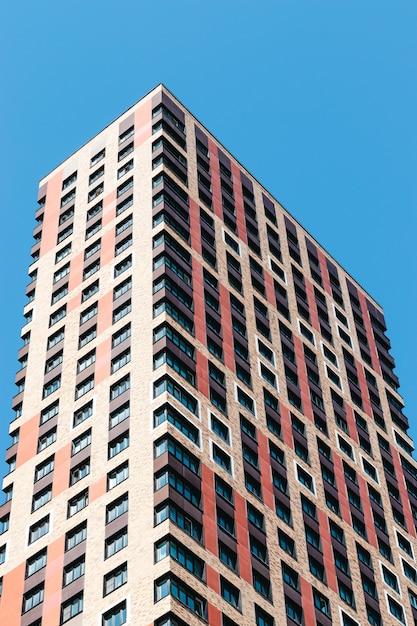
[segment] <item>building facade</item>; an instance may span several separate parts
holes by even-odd
[[[2,482],[6,500],[0,508],[0,624],[30,626],[151,626],[279,626],[283,623],[310,626],[413,625],[417,619],[417,465],[414,460],[381,308],[250,174],[161,84],[45,177],[40,184],[23,327],[7,461],[10,470]]]

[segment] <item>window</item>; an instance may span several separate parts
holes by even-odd
[[[23,598],[22,613],[25,613],[33,608],[43,602],[44,596],[44,582],[42,584],[29,591],[24,594]]]
[[[37,553],[28,559],[26,563],[26,567],[25,574],[26,578],[29,577],[46,566],[47,560],[47,552],[46,547],[45,549]]]
[[[278,538],[279,546],[287,553],[294,558],[296,558],[296,552],[295,543],[294,539],[293,539],[280,529],[278,527]]]
[[[99,280],[97,280],[91,284],[82,291],[81,300],[83,302],[84,302],[95,294],[99,291]]]
[[[68,502],[68,511],[67,516],[68,518],[74,515],[88,505],[88,488],[79,494],[78,494]]]
[[[205,580],[205,568],[204,561],[195,555],[194,553],[178,542],[173,537],[169,537],[163,539],[155,544],[154,557],[156,562],[168,556],[172,557],[176,561],[183,567],[201,580]]]
[[[111,373],[114,373],[130,362],[131,357],[130,348],[129,348],[123,352],[112,360],[111,363]]]
[[[221,587],[221,594],[224,599],[237,609],[240,610],[240,590],[229,582],[229,581],[225,579],[221,575],[220,579]]]
[[[58,400],[41,411],[40,424],[41,425],[45,423],[51,419],[56,415],[58,414],[59,410],[59,400]]]
[[[198,417],[199,413],[198,401],[192,396],[175,381],[169,377],[165,376],[154,383],[153,387],[154,389],[154,399],[166,391],[171,395],[195,415]]]
[[[49,319],[49,326],[51,326],[57,323],[66,316],[66,305],[64,305],[64,306],[58,309],[53,313],[51,315]]]
[[[239,403],[250,412],[255,415],[255,405],[253,399],[248,396],[243,390],[238,387],[237,388],[237,398]]]
[[[230,446],[230,436],[229,427],[212,414],[211,415],[211,430],[216,434],[226,443]]]
[[[71,563],[64,568],[63,585],[64,586],[68,585],[85,574],[85,557],[81,558],[76,560]]]
[[[11,515],[7,514],[0,518],[0,535],[8,531],[9,527],[9,520],[10,516]]]
[[[60,351],[52,357],[46,362],[45,369],[45,373],[48,373],[61,364],[63,360],[63,353],[64,352]]]
[[[186,479],[172,469],[165,469],[155,474],[154,485],[154,490],[157,491],[168,484],[180,494],[188,501],[198,508],[201,506],[201,493],[199,489],[195,487]]]
[[[114,334],[112,338],[112,348],[116,347],[117,346],[124,341],[128,339],[131,335],[131,327],[130,323],[124,327]]]
[[[236,573],[238,572],[238,560],[236,552],[229,547],[224,544],[220,541],[218,543],[219,559],[229,568]]]
[[[34,495],[32,499],[32,512],[37,510],[49,502],[52,498],[52,484],[50,486]]]
[[[232,473],[232,462],[230,456],[224,452],[221,448],[219,448],[216,444],[212,443],[212,448],[213,460],[219,465],[227,472],[230,474]]]
[[[303,614],[302,607],[286,596],[285,597],[286,614],[289,619],[297,624],[303,624]]]
[[[42,537],[49,532],[50,524],[49,519],[49,515],[48,515],[30,527],[29,532],[29,544],[33,543]]]
[[[82,592],[74,596],[62,604],[61,609],[61,624],[68,621],[83,611],[83,594]]]
[[[95,165],[105,157],[105,148],[104,148],[90,159],[90,167],[94,166]]]
[[[95,325],[79,337],[79,348],[83,347],[96,338],[97,334],[97,326]]]
[[[292,527],[292,522],[291,509],[285,504],[277,498],[275,498],[275,508],[277,516],[287,524]]]
[[[87,534],[87,522],[83,522],[83,523],[73,529],[69,530],[66,535],[65,551],[68,551],[81,543],[86,540]]]
[[[115,607],[103,614],[102,622],[102,626],[120,626],[126,623],[127,619],[127,614],[126,601],[123,601]]]
[[[52,293],[51,304],[52,305],[56,304],[56,303],[68,294],[68,283],[56,291]]]
[[[128,494],[126,493],[106,506],[106,524],[110,522],[119,517],[128,511]]]
[[[110,400],[112,400],[116,398],[123,393],[130,389],[130,378],[129,374],[112,385],[110,389]]]
[[[127,479],[129,475],[129,471],[128,462],[124,463],[112,471],[108,473],[107,478],[107,491],[115,487],[122,482]]]
[[[84,253],[84,260],[86,260],[98,252],[101,248],[101,239],[98,239],[88,247],[86,249]]]
[[[81,381],[77,386],[76,384],[75,395],[75,399],[78,399],[87,393],[92,389],[94,388],[94,374]]]
[[[339,594],[340,598],[350,606],[354,608],[355,608],[355,600],[353,590],[345,584],[343,583],[338,579]]]
[[[43,398],[47,397],[60,388],[61,384],[61,376],[58,376],[48,383],[44,385],[43,390]]]
[[[55,427],[39,438],[38,443],[38,447],[37,451],[39,452],[43,450],[54,443],[56,440],[57,436],[57,432],[56,427]]]
[[[111,429],[123,421],[130,417],[130,407],[129,403],[125,403],[110,414],[109,423],[109,429]]]
[[[73,422],[73,423],[74,428],[90,417],[93,413],[93,402],[91,399],[91,401],[84,405],[74,413]]]
[[[91,429],[89,429],[72,441],[71,452],[72,456],[76,454],[91,444]]]
[[[154,598],[156,602],[169,595],[173,596],[191,611],[206,621],[207,619],[207,603],[205,599],[200,596],[192,589],[187,585],[172,575],[155,582],[155,587]]]
[[[397,576],[383,565],[381,564],[384,581],[395,591],[398,593],[400,592]]]
[[[268,614],[262,609],[255,604],[255,612],[256,626],[275,626],[275,622],[273,617]]]
[[[169,518],[173,522],[192,538],[201,543],[202,539],[202,525],[190,516],[185,515],[183,510],[178,509],[173,503],[165,503],[155,509],[154,520],[154,524],[155,526]]]
[[[108,446],[108,459],[112,458],[121,452],[129,446],[129,431],[127,431],[116,439],[110,442]]]
[[[324,565],[315,559],[310,555],[309,556],[309,567],[310,571],[312,574],[314,576],[319,580],[325,583],[326,581],[326,577]]]
[[[297,464],[296,463],[296,468],[298,481],[308,489],[314,494],[315,492],[314,481],[313,477]]]
[[[357,543],[356,545],[357,549],[358,560],[365,564],[369,569],[373,570],[372,559],[370,554],[364,547]]]
[[[57,283],[60,280],[66,276],[70,271],[70,263],[68,263],[60,267],[60,269],[55,272],[53,276],[53,284]]]
[[[70,473],[70,485],[73,485],[78,482],[90,473],[90,459],[87,459],[80,464],[73,468]]]
[[[124,548],[128,545],[128,537],[127,526],[125,528],[108,538],[105,543],[105,557],[106,559]]]
[[[107,595],[127,582],[128,573],[127,566],[127,561],[114,570],[110,572],[104,576],[104,587],[103,596]]]
[[[217,525],[229,534],[234,537],[235,535],[235,523],[233,518],[217,506]]]
[[[321,612],[328,617],[331,618],[330,603],[328,599],[317,590],[313,588],[313,594],[314,606]]]
[[[81,326],[93,318],[98,312],[98,304],[96,301],[95,303],[88,307],[88,309],[83,309],[85,310],[81,312],[80,317],[80,326]]]
[[[72,249],[72,245],[71,243],[66,246],[57,252],[55,258],[55,264],[56,264],[62,260],[71,253]]]
[[[96,358],[96,354],[95,349],[88,353],[80,359],[79,360],[77,366],[77,372],[79,373],[83,371],[95,362]]]
[[[390,612],[395,618],[401,622],[401,623],[406,624],[403,607],[397,602],[392,598],[389,596],[387,596],[387,599]]]

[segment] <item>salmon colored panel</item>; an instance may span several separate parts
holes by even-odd
[[[46,202],[45,206],[41,245],[40,252],[40,256],[43,256],[56,246],[57,240],[58,225],[62,190],[62,170],[55,174],[52,178],[48,180],[47,187]]]
[[[304,620],[304,626],[316,626],[316,622],[315,611],[313,601],[311,584],[301,577],[300,578],[300,582],[302,601]]]
[[[273,277],[268,271],[264,270],[265,283],[266,295],[267,301],[275,307],[276,307],[276,303],[274,286]]]
[[[211,157],[210,160],[212,190],[213,206],[214,212],[216,216],[223,220],[222,204],[221,195],[220,181],[219,166],[217,155],[218,153],[216,144],[208,137],[208,146]]]
[[[69,291],[81,285],[83,278],[84,253],[78,253],[71,261],[71,269],[69,279]],[[79,301],[79,297],[77,295],[77,302]]]
[[[365,524],[368,536],[368,542],[376,548],[378,548],[377,540],[371,507],[368,495],[368,492],[366,480],[360,475],[358,473],[357,477],[360,490],[362,507],[365,520]]]
[[[285,405],[281,404],[280,407],[281,420],[282,432],[283,442],[287,445],[292,449],[294,448],[292,433],[292,427],[290,417],[290,411]]]
[[[43,608],[43,613],[42,626],[55,626],[59,623],[60,615],[61,594],[62,586],[62,574],[64,562],[65,537],[63,536],[48,546],[45,587],[45,596]]]
[[[313,423],[313,414],[309,391],[309,388],[305,363],[303,344],[301,340],[294,334],[294,349],[298,366],[297,372],[298,374],[300,387],[303,403],[304,415]]]
[[[98,314],[97,319],[97,332],[98,336],[110,327],[112,326],[113,297],[112,291],[109,291],[102,296],[99,300]]]
[[[332,291],[329,277],[327,268],[326,257],[322,251],[317,247],[317,252],[320,264],[321,270],[321,274],[325,292],[332,296]]]
[[[201,254],[201,248],[202,250],[201,241],[200,218],[199,214],[198,205],[194,200],[190,198],[190,220],[191,242],[191,248]]]
[[[135,148],[142,144],[151,137],[152,131],[151,124],[152,126],[152,103],[151,99],[143,103],[135,112],[135,134],[134,138],[135,144]]]
[[[351,438],[357,443],[358,443],[358,438],[356,424],[354,417],[353,407],[349,406],[351,405],[346,403],[345,405],[346,413],[346,420],[348,424],[348,428],[350,435]]]
[[[220,610],[213,606],[212,604],[208,603],[208,624],[211,626],[221,626],[222,620],[222,618]]]
[[[0,625],[16,626],[20,624],[20,620],[22,607],[22,599],[24,587],[25,563],[24,562],[3,576],[3,585],[0,606]]]
[[[106,476],[102,476],[95,482],[90,485],[89,490],[89,501],[90,503],[99,498],[106,493]]]
[[[239,236],[240,239],[245,243],[247,243],[247,239],[246,226],[243,202],[243,196],[241,184],[240,170],[233,161],[231,163],[231,167],[234,184],[235,205],[236,211],[236,218]]]
[[[204,464],[202,464],[202,484],[201,482],[203,500],[204,522],[204,527],[205,547],[211,552],[216,555],[218,554],[217,537],[216,512],[215,507],[214,480],[213,472]]]
[[[103,228],[107,226],[115,217],[116,197],[116,190],[112,190],[108,195],[104,197],[103,204],[103,213],[102,224]]]
[[[341,511],[342,519],[350,525],[351,524],[350,507],[348,501],[342,463],[342,459],[338,455],[334,455],[333,459],[334,463],[334,473],[335,473]]]
[[[193,268],[192,272],[194,296],[193,298],[194,304],[194,315],[196,338],[201,344],[206,345],[206,329],[205,320],[204,299],[204,295],[202,273],[202,265],[197,259],[193,258]]]
[[[208,369],[207,358],[201,353],[198,350],[196,354],[197,358],[196,370],[198,385],[198,391],[204,394],[208,399],[209,397]]]
[[[224,352],[225,364],[233,373],[235,370],[234,349],[232,332],[228,333],[224,332],[223,334]],[[230,320],[230,329],[231,327],[231,308],[229,295],[229,291],[223,284],[219,283],[220,299],[222,315],[222,319]],[[227,346],[228,350],[225,350]]]
[[[307,295],[309,306],[309,310],[311,318],[311,324],[313,328],[320,332],[320,326],[317,311],[315,296],[312,284],[309,280],[305,279],[305,284]]]
[[[206,572],[207,586],[214,591],[219,594],[220,592],[220,580],[219,573],[215,570],[209,565],[207,563],[206,568]]]
[[[39,413],[20,426],[20,432],[16,464],[18,468],[27,461],[35,456],[37,452],[37,437],[40,415]]]
[[[270,464],[270,459],[268,439],[262,431],[258,430],[258,448],[260,465],[262,489],[263,497],[265,505],[269,507],[271,510],[275,511],[275,506],[272,483]]]
[[[67,313],[69,313],[77,309],[80,305],[80,294],[77,294],[77,295],[70,299],[67,304]]]
[[[414,523],[414,519],[412,515],[411,508],[405,483],[404,479],[400,478],[397,483],[403,505],[403,510],[405,518],[408,531],[412,536],[416,537],[416,531]],[[391,448],[394,467],[397,475],[399,477],[403,476],[403,472],[400,460],[398,451],[393,447]]]
[[[101,250],[101,266],[104,267],[108,263],[114,259],[114,250],[115,234],[113,229],[109,231],[102,235]]]
[[[373,419],[373,414],[366,380],[364,372],[364,367],[359,361],[355,360],[357,372],[358,377],[361,391],[361,395],[363,403],[363,411]]]
[[[358,290],[358,295],[360,302],[363,315],[363,319],[370,350],[373,364],[375,371],[382,376],[382,372],[377,351],[370,318],[369,315],[366,298],[362,292]]]
[[[67,489],[69,485],[70,457],[71,447],[71,443],[68,443],[57,451],[55,455],[54,473],[53,490],[53,498]]]
[[[245,498],[235,491],[234,495],[236,532],[238,544],[239,572],[241,578],[252,584],[251,561],[249,547],[247,514],[246,509],[246,502]]]
[[[329,526],[328,517],[324,511],[317,509],[320,527],[320,534],[324,564],[325,568],[328,587],[338,593],[338,590],[332,545]]]
[[[95,387],[101,382],[109,377],[110,373],[110,366],[111,344],[111,337],[109,337],[97,346],[96,351],[96,360],[94,376]]]

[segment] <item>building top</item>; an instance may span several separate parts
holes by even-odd
[[[378,302],[337,260],[324,248],[310,232],[306,230],[303,226],[283,205],[280,201],[275,198],[253,174],[232,154],[227,149],[189,110],[162,82],[157,85],[144,96],[132,105],[89,140],[82,145],[53,169],[40,179],[39,186],[40,191],[39,198],[43,194],[42,189],[51,177],[82,150],[93,143],[98,144],[101,138],[111,126],[118,122],[119,124],[133,113],[139,105],[152,98],[157,94],[161,92],[166,93],[170,98],[175,100],[180,109],[185,110],[192,118],[195,124],[206,132],[217,145],[220,148],[234,161],[239,168],[245,172],[247,176],[259,185],[271,201],[277,203],[281,208],[308,236],[314,243],[318,247],[324,252],[329,259],[335,262],[338,267],[341,267],[348,277],[353,281],[355,285],[365,292],[368,297],[377,308],[377,315],[385,326],[382,307]]]

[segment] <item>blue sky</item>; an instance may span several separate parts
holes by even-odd
[[[0,464],[9,443],[8,432],[21,327],[38,180],[158,83],[163,82],[200,120],[316,238],[384,308],[394,357],[413,437],[417,440],[416,327],[417,87],[417,5],[414,0],[209,0],[160,0],[156,3],[135,0],[59,0],[24,1],[3,4],[0,26],[1,94],[0,104],[2,216],[0,243],[2,278],[0,393]]]

